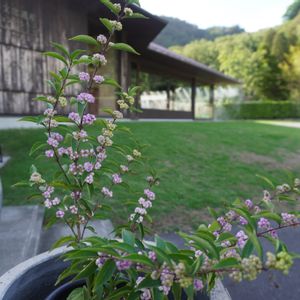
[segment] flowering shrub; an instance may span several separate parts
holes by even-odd
[[[275,200],[293,200],[299,193],[300,180],[296,179],[293,186],[285,184],[276,188],[272,193],[265,191],[261,201],[254,203],[250,200],[235,202],[224,215],[219,215],[214,210],[209,209],[214,221],[209,225],[202,225],[192,234],[180,233],[189,248],[183,250],[168,242],[156,237],[155,243],[148,243],[144,241],[145,228],[143,223],[155,201],[156,196],[152,189],[158,184],[158,179],[154,173],[146,177],[147,185],[136,201],[136,207],[130,215],[126,224],[116,229],[116,239],[107,239],[96,236],[85,238],[85,231],[94,229],[88,224],[93,218],[103,218],[102,212],[107,208],[102,201],[114,198],[114,186],[124,185],[124,177],[131,172],[134,163],[142,158],[141,149],[129,149],[114,145],[114,133],[118,128],[117,121],[123,117],[123,113],[117,110],[105,109],[111,116],[111,120],[97,120],[95,116],[86,112],[88,105],[96,100],[91,91],[95,85],[111,84],[118,88],[118,104],[121,110],[133,110],[136,87],[124,92],[114,80],[101,76],[101,66],[107,64],[106,54],[110,49],[114,49],[136,53],[128,44],[111,42],[114,31],[122,31],[122,21],[127,18],[144,17],[133,12],[129,5],[138,2],[133,0],[115,4],[107,0],[100,0],[116,16],[115,20],[100,19],[108,31],[108,35],[101,34],[95,40],[92,36],[80,35],[70,39],[90,45],[93,52],[89,55],[80,49],[70,53],[60,44],[52,44],[58,52],[49,52],[45,54],[60,61],[65,66],[57,73],[51,73],[52,78],[49,83],[55,93],[53,97],[40,96],[35,100],[44,102],[48,105],[43,116],[23,118],[43,125],[46,131],[46,143],[33,145],[31,154],[45,149],[44,156],[58,166],[59,171],[53,180],[46,180],[39,172],[35,166],[32,167],[29,185],[37,189],[37,196],[42,198],[46,208],[54,211],[54,221],[61,220],[66,223],[73,235],[63,238],[57,242],[55,247],[67,243],[71,248],[63,257],[72,263],[60,276],[59,281],[74,275],[74,280],[85,279],[86,285],[73,291],[68,299],[164,299],[171,294],[178,300],[185,293],[189,299],[193,299],[195,293],[202,290],[209,291],[213,288],[217,279],[227,274],[236,281],[255,279],[261,272],[273,269],[280,270],[286,275],[296,255],[289,253],[286,246],[278,237],[279,230],[300,225],[298,212],[275,213]],[[107,148],[114,148],[123,154],[123,160],[113,170],[107,167]],[[68,86],[80,83],[83,90],[75,97],[67,98],[65,90]],[[268,240],[274,247],[274,252],[264,253],[260,238]],[[67,105],[75,109],[66,117],[58,115],[58,110]],[[89,65],[89,72],[72,73],[77,65]],[[97,136],[89,135],[88,128],[92,125],[96,126],[100,132]],[[109,184],[103,184],[104,180],[98,180],[103,174],[109,177]],[[64,126],[65,122],[71,123],[73,126]]]

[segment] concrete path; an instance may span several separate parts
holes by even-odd
[[[39,126],[31,122],[27,122],[21,121],[18,120],[22,117],[0,117],[0,130],[12,129],[31,128],[42,128],[42,126]]]
[[[56,224],[48,230],[42,228],[44,220],[44,208],[37,206],[11,206],[9,207],[3,207],[0,216],[0,276],[13,267],[22,262],[40,253],[50,250],[55,241],[64,236],[70,235],[69,229],[64,224]],[[108,237],[112,235],[113,227],[111,221],[107,220],[98,220],[91,223],[99,236]],[[91,232],[87,232],[86,236],[93,235]]]
[[[19,121],[21,117],[7,117],[3,116],[5,117],[0,117],[0,130],[14,129],[18,129],[25,128],[25,129],[32,128],[41,128],[43,127],[30,122]],[[123,119],[124,120],[120,120],[120,122],[192,122],[195,120],[187,119],[141,119],[137,120]]]
[[[0,216],[0,275],[1,275],[14,266],[37,254],[39,245],[39,234],[41,230],[43,221],[44,209],[38,206],[20,206],[18,207],[3,207]]]
[[[289,121],[281,120],[283,121],[277,120],[271,121],[265,120],[267,121],[261,120],[260,121],[256,121],[257,123],[269,125],[278,126],[294,128],[300,128],[300,121]]]

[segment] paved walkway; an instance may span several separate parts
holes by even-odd
[[[0,130],[12,129],[27,128],[37,128],[42,127],[30,122],[19,121],[21,117],[0,117]],[[143,119],[135,120],[125,119],[119,121],[124,122],[192,122],[195,120],[187,119]]]
[[[286,120],[278,121],[271,121],[265,120],[267,121],[261,120],[260,120],[256,122],[262,124],[278,126],[294,128],[300,128],[300,121],[284,121]]]
[[[39,128],[39,126],[31,122],[29,122],[19,121],[21,117],[0,117],[0,130],[12,129],[25,128]]]

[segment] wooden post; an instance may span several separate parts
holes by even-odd
[[[214,90],[215,90],[215,86],[212,84],[211,86],[210,84],[209,97],[209,101],[212,111],[212,119],[214,119],[215,108],[214,110],[215,95]]]
[[[196,115],[195,117],[195,110],[196,94],[196,79],[194,79],[196,78],[192,79],[191,90],[191,107],[192,119],[195,119]]]

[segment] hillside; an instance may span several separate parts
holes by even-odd
[[[209,40],[213,40],[218,37],[228,35],[245,32],[244,30],[238,26],[228,27],[213,27],[205,29],[199,29],[197,26],[176,18],[162,16],[162,18],[168,22],[166,27],[156,39],[155,42],[163,46],[168,47],[176,45],[184,45],[189,43],[194,40],[205,39]]]

